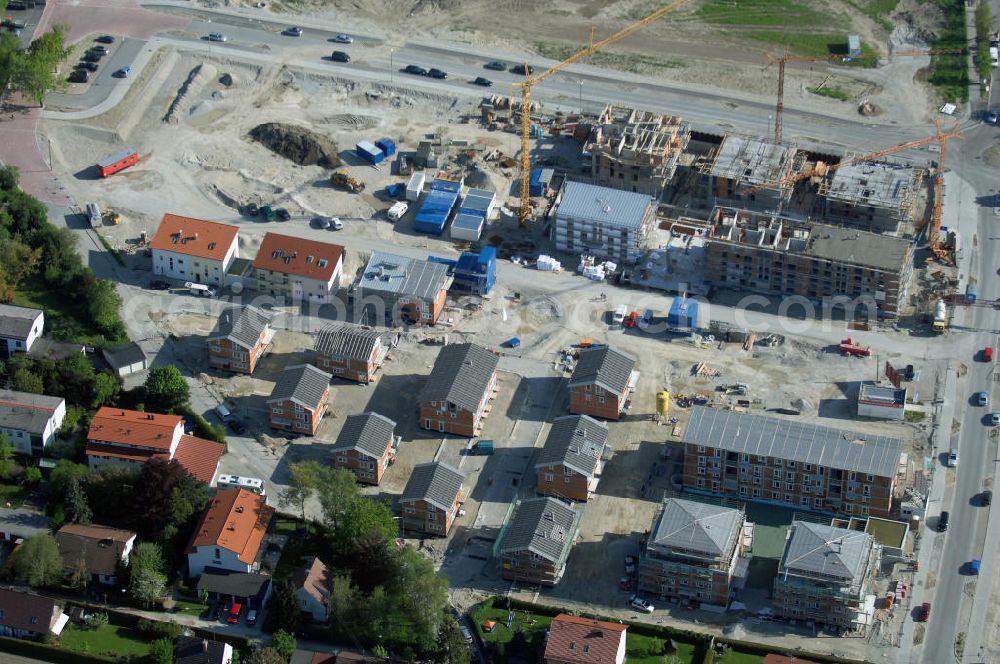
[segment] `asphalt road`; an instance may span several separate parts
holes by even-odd
[[[50,93],[46,98],[46,103],[48,107],[88,108],[96,105],[105,99],[115,87],[129,85],[129,80],[113,77],[114,72],[125,66],[131,66],[139,52],[145,47],[146,41],[131,39],[126,39],[115,46],[113,51],[100,62],[98,71],[94,73],[88,87],[84,92],[75,94],[63,93]],[[76,63],[71,63],[71,67]]]

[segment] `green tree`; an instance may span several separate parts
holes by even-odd
[[[22,60],[21,47],[18,39],[13,33],[6,32],[0,33],[0,84],[6,89],[6,84],[10,81],[20,66]],[[5,175],[0,177],[0,189],[9,190],[17,187],[17,172],[15,167],[7,167],[3,170],[13,169],[13,182]],[[5,5],[7,0],[0,0]]]
[[[278,630],[273,634],[271,646],[283,659],[286,663],[290,661],[296,649],[296,639],[289,633],[283,630]]]
[[[16,575],[29,585],[36,588],[54,586],[60,581],[63,571],[63,566],[57,543],[51,534],[44,533],[27,538],[15,551],[14,568]]]
[[[118,377],[106,372],[102,372],[95,375],[94,388],[95,394],[93,406],[98,407],[113,404],[117,401],[121,388],[121,384]]]
[[[153,641],[150,645],[149,654],[149,660],[151,664],[174,664],[174,645],[172,640],[168,638],[161,638]]]
[[[348,549],[363,538],[371,535],[384,540],[391,540],[396,536],[397,528],[391,510],[383,503],[364,497],[359,497],[348,504],[340,519],[339,527],[334,528],[334,540],[345,544]]]
[[[177,367],[173,365],[168,365],[150,368],[145,385],[147,396],[147,406],[152,410],[172,411],[188,403],[189,397],[189,387],[183,376]]]
[[[305,503],[315,492],[320,483],[319,478],[323,471],[319,463],[315,461],[308,461],[290,464],[290,473],[287,488],[282,491],[279,499],[282,505],[288,507],[293,507],[301,514],[301,518],[305,521]]]
[[[990,40],[996,28],[996,22],[992,15],[989,4],[985,2],[979,2],[975,8],[974,19],[976,34],[976,67],[980,80],[990,81],[992,73],[992,59],[990,55]]]
[[[44,390],[44,385],[41,377],[25,368],[18,368],[13,373],[11,377],[11,389],[18,391],[36,394],[43,394]]]
[[[14,454],[14,450],[6,433],[0,432],[0,478],[7,479],[13,466]]]
[[[469,647],[463,637],[456,621],[449,616],[442,621],[438,631],[436,643],[437,647],[431,658],[435,664],[469,664],[470,658],[470,652]]]
[[[123,326],[120,316],[120,310],[122,301],[114,282],[104,279],[96,279],[88,282],[89,287],[86,293],[86,299],[88,307],[88,313],[93,323],[101,332],[104,336],[112,340],[120,340],[123,335]]]
[[[74,477],[70,481],[67,487],[64,503],[64,512],[68,521],[75,524],[90,524],[92,517],[92,512],[84,489],[82,480],[78,477]]]
[[[14,83],[23,93],[41,106],[46,93],[59,85],[59,80],[55,72],[59,61],[65,57],[66,50],[65,45],[66,25],[55,25],[52,30],[33,40],[26,54],[22,57],[14,74]]]
[[[349,469],[324,467],[317,478],[320,483],[316,488],[319,499],[326,523],[332,531],[339,531],[343,515],[350,509],[354,502],[360,499],[361,495],[357,485],[355,475]]]
[[[24,243],[10,239],[0,244],[0,301],[7,302],[12,302],[17,288],[24,279],[37,271],[42,253],[40,249],[33,249]]]
[[[268,611],[266,615],[265,630],[269,632],[283,631],[293,633],[297,632],[301,625],[301,613],[293,584],[287,578],[275,582],[272,594],[268,604]]]
[[[130,590],[133,597],[141,601],[146,605],[161,598],[165,594],[167,579],[165,572],[165,565],[160,546],[151,542],[142,542],[136,547],[130,559],[131,575]]]
[[[35,485],[39,483],[42,478],[41,470],[35,466],[31,466],[25,469],[24,478],[26,483],[30,485]]]

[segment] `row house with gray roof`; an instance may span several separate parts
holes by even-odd
[[[220,315],[213,331],[208,338],[210,365],[215,368],[237,373],[252,374],[258,362],[265,352],[273,339],[274,333],[270,326],[270,318],[261,310],[252,306],[226,308]]]
[[[330,385],[331,375],[311,365],[303,364],[285,368],[280,375],[267,401],[271,427],[278,430],[307,435],[314,435],[326,411],[330,396]]]
[[[500,360],[496,353],[476,344],[465,343],[445,346],[441,349],[419,397],[419,424],[421,428],[432,431],[470,437],[479,435],[482,421],[489,411],[489,403],[497,389],[497,367]]]
[[[19,352],[27,353],[35,342],[42,336],[44,329],[44,314],[43,310],[6,304],[0,304],[0,359],[6,359]]]
[[[628,406],[639,377],[639,372],[635,370],[635,360],[622,352],[608,346],[586,348],[580,352],[575,368],[569,383],[570,400],[569,409],[571,413],[589,415],[593,417],[615,420],[619,419]]]
[[[851,517],[889,517],[893,511],[899,479],[898,471],[903,449],[900,439],[885,436],[816,425],[810,423],[697,406],[692,411],[682,439],[685,447],[682,481],[685,490],[727,496],[750,501],[781,504],[799,509]]]
[[[494,549],[495,555],[501,559],[502,577],[506,580],[551,586],[557,585],[562,578],[568,558],[578,532],[582,512],[569,503],[548,496],[523,500],[515,505],[503,527]]]
[[[373,381],[387,354],[390,347],[398,343],[398,335],[388,344],[379,332],[368,327],[346,323],[337,323],[324,327],[318,334],[314,345],[315,363],[319,368],[330,373],[336,377],[367,384]]]
[[[400,509],[402,513],[402,526],[404,530],[436,536],[446,536],[450,530],[464,497],[462,487],[464,476],[460,470],[442,462],[429,462],[414,466],[400,500]]]
[[[873,594],[874,577],[879,565],[881,549],[871,534],[854,530],[802,521],[794,521],[787,534],[785,546],[773,587],[772,600],[776,615],[791,620],[811,621],[844,629],[851,629],[867,623],[865,601],[866,595]]]
[[[681,499],[669,498],[662,503],[655,515],[650,533],[641,554],[638,569],[638,589],[641,593],[671,602],[689,602],[726,607],[738,579],[745,578],[746,561],[743,557],[748,526],[743,509],[733,508]]]
[[[5,434],[16,453],[27,456],[41,457],[45,447],[54,441],[66,415],[66,403],[62,398],[3,389],[0,392],[0,432]]]
[[[606,462],[610,458],[611,448],[607,445],[608,431],[607,425],[587,415],[567,415],[554,420],[535,466],[537,479],[536,493],[570,500],[586,502],[597,487]]]
[[[333,455],[334,467],[350,469],[360,483],[378,485],[385,471],[394,459],[398,441],[395,435],[396,423],[385,416],[372,412],[348,416],[331,451]]]

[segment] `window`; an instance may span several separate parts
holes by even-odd
[[[698,447],[697,445],[697,452],[700,453],[704,453],[706,449],[705,446],[703,446],[699,445]]]
[[[554,477],[553,473],[545,473],[544,476],[544,481],[548,482],[552,482],[554,478]]]
[[[221,559],[221,549],[219,548],[215,548],[214,553],[214,558],[217,559]]]
[[[796,462],[792,461],[789,461],[788,464],[788,468],[794,469],[796,466]],[[806,469],[808,470],[808,465]]]
[[[704,466],[706,463],[706,457],[704,456],[699,456],[697,459],[697,465],[700,466]]]
[[[437,520],[437,513],[432,510],[427,512],[427,520],[433,522]]]
[[[571,481],[571,476],[568,475],[564,477],[564,482],[566,483],[570,483]]]
[[[412,506],[408,505],[404,507],[404,512],[407,514],[414,514],[416,509]]]
[[[697,470],[697,474],[701,475],[705,475],[706,473],[706,469],[703,467],[698,467]]]

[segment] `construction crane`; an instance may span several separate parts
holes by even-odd
[[[949,132],[942,132],[940,126],[936,123],[936,131],[934,135],[894,146],[870,153],[844,159],[834,164],[827,164],[819,161],[811,168],[792,174],[780,179],[759,184],[742,190],[744,195],[756,192],[764,189],[776,187],[788,187],[802,180],[824,175],[833,170],[856,163],[876,160],[908,149],[916,148],[936,142],[941,146],[952,138],[958,138],[962,136],[957,122]],[[938,169],[943,175],[943,159],[939,158],[938,163]]]
[[[525,224],[530,215],[530,133],[531,129],[530,108],[531,92],[533,87],[566,67],[591,55],[604,47],[625,37],[685,4],[688,0],[677,0],[659,9],[608,37],[595,43],[592,37],[590,45],[536,76],[529,76],[528,64],[524,65],[525,81],[519,84],[521,88],[521,165],[520,200],[519,217],[521,225]]]
[[[862,54],[854,56],[843,54],[834,55],[806,56],[791,55],[786,51],[780,56],[766,54],[769,64],[778,64],[778,83],[775,113],[774,139],[776,144],[780,144],[782,139],[782,125],[785,67],[787,62],[821,62],[867,60],[876,60],[882,57],[911,56],[920,56],[963,53],[967,50],[963,48],[945,48],[943,49],[919,50],[909,50],[892,52],[887,56],[880,54]]]
[[[950,133],[941,132],[940,121],[935,121],[936,133],[934,137],[939,144],[939,153],[935,172],[934,193],[934,203],[931,221],[928,232],[928,246],[935,260],[951,263],[947,250],[940,245],[940,234],[943,210],[944,180],[946,150],[948,140],[952,138],[961,138],[962,134],[958,130],[958,122],[954,125]]]

